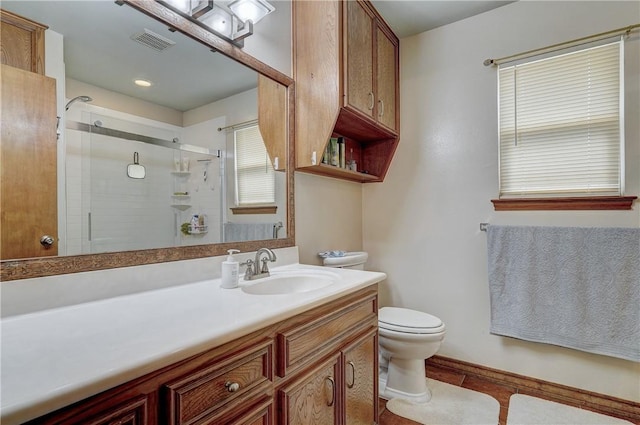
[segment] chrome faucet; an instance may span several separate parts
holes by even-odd
[[[254,260],[248,260],[241,264],[247,266],[244,277],[244,280],[253,280],[268,277],[270,274],[268,267],[268,262],[275,262],[277,258],[275,253],[271,249],[267,248],[260,248],[256,253]],[[260,259],[263,253],[267,253],[267,257]],[[260,269],[260,262],[260,261],[262,261],[262,265]]]

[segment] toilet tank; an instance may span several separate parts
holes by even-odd
[[[323,265],[328,267],[341,268],[360,270],[364,270],[364,265],[368,258],[368,252],[345,252],[345,255],[341,257],[328,257],[323,259]]]

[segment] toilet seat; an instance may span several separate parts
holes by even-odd
[[[378,313],[378,320],[379,328],[396,332],[411,334],[434,334],[444,332],[445,327],[442,321],[437,317],[426,313],[408,309],[395,307],[382,307]]]

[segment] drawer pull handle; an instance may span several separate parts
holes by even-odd
[[[350,362],[349,360],[348,365],[351,366],[351,383],[347,383],[347,387],[350,389],[354,387],[355,383],[355,374],[356,372],[354,363],[351,360]]]
[[[240,384],[236,382],[227,381],[225,384],[225,389],[226,387],[227,391],[232,393],[237,392],[240,388]]]
[[[336,390],[335,383],[334,379],[330,376],[329,376],[325,378],[325,382],[326,381],[330,382],[331,386],[331,400],[329,401],[327,401],[327,406],[333,406],[335,401],[335,399],[336,393],[335,395]]]

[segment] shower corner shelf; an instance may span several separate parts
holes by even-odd
[[[188,204],[172,204],[171,207],[179,210],[184,211],[192,207]]]
[[[192,235],[204,234],[208,232],[208,226],[205,225],[201,226],[195,226],[195,227],[190,225],[189,228],[189,234]]]

